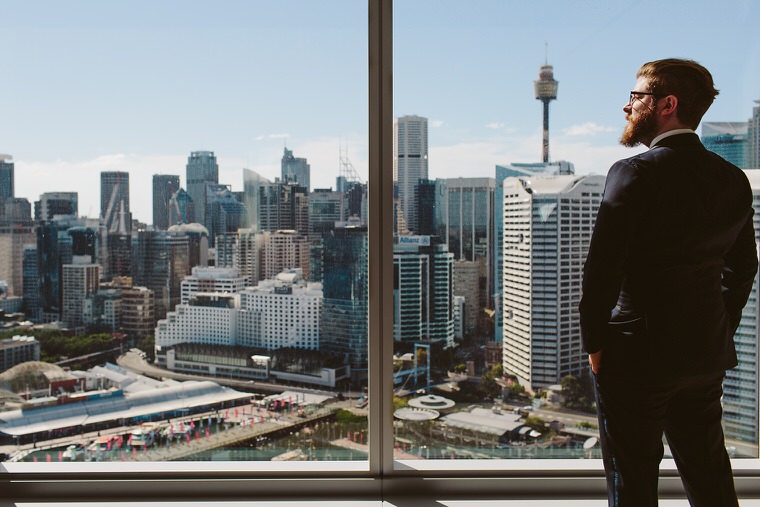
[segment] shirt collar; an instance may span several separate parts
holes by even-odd
[[[689,129],[674,129],[663,133],[655,137],[650,144],[650,149],[655,147],[660,141],[666,138],[674,135],[690,133],[692,134],[696,134],[695,130]]]

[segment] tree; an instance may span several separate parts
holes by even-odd
[[[578,378],[571,375],[564,377],[561,382],[563,399],[562,406],[567,408],[580,410],[592,413],[594,412],[594,406],[595,398],[593,390],[593,383],[588,373],[584,370]]]

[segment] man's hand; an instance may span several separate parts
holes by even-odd
[[[601,366],[602,360],[602,349],[592,354],[589,354],[589,362],[591,366],[592,370],[594,374],[598,374]]]

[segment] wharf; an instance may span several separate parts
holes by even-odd
[[[125,452],[122,458],[125,461],[173,461],[182,460],[201,452],[234,445],[245,441],[283,431],[296,430],[302,427],[330,417],[336,412],[337,408],[322,408],[303,417],[288,415],[277,418],[271,417],[261,422],[250,422],[232,426],[227,429],[216,432],[211,432],[204,435],[199,434],[195,437],[185,441],[181,440],[166,447],[156,447],[136,452]]]

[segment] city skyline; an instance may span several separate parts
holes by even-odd
[[[312,170],[312,188],[335,187],[342,149],[362,176],[367,176],[367,106],[366,5],[354,1],[228,2],[209,19],[203,2],[133,3],[129,7],[79,0],[68,6],[42,1],[20,4],[0,1],[4,15],[0,23],[0,59],[5,75],[0,85],[0,108],[5,114],[0,130],[0,153],[12,155],[16,166],[16,195],[34,201],[44,192],[78,191],[80,215],[97,216],[100,172],[130,171],[134,218],[151,223],[150,187],[153,174],[179,174],[184,189],[186,156],[195,151],[214,151],[219,161],[219,182],[241,191],[244,167],[272,180],[279,175],[283,147],[308,160]],[[753,34],[752,21],[759,16],[757,3],[738,0],[723,6],[721,24],[715,22],[710,3],[678,0],[663,6],[651,0],[632,6],[621,2],[591,1],[580,7],[554,1],[541,6],[491,1],[472,3],[417,1],[394,3],[394,116],[417,115],[430,119],[430,179],[467,175],[492,178],[496,164],[541,161],[541,103],[534,98],[533,87],[541,65],[549,63],[561,88],[551,107],[551,161],[573,161],[579,174],[604,174],[613,160],[634,153],[616,144],[624,123],[622,107],[635,80],[635,71],[643,61],[670,56],[697,58],[713,72],[720,94],[704,121],[747,121],[760,94],[760,42]],[[636,37],[631,17],[654,9],[663,16],[645,20],[647,27],[658,31],[658,37]],[[670,31],[662,30],[669,15],[688,13],[688,22]]]

